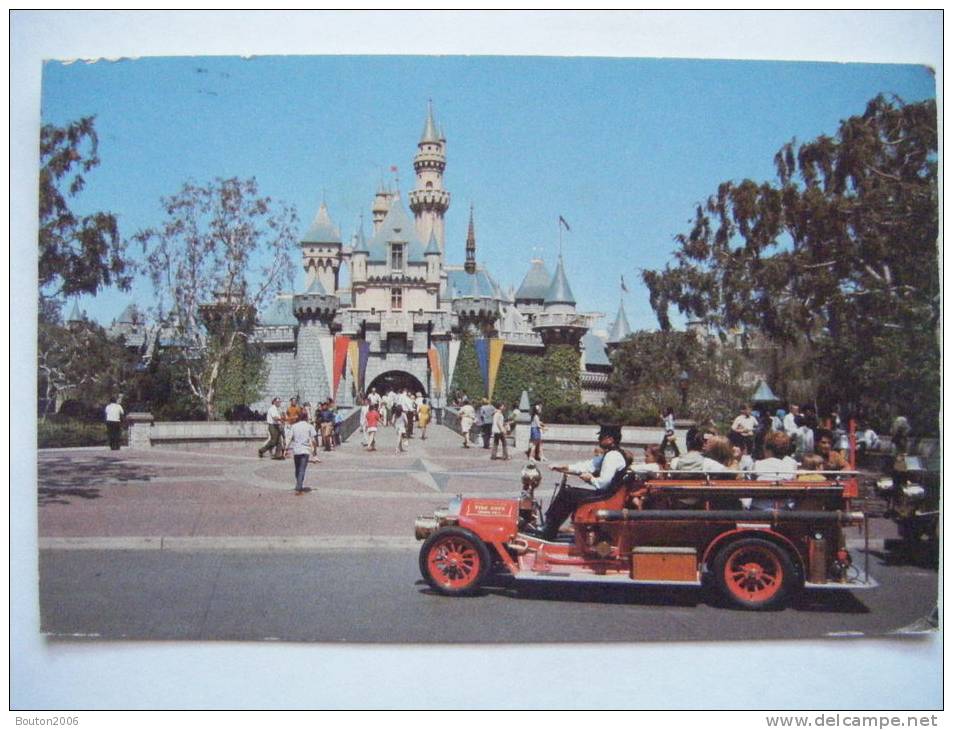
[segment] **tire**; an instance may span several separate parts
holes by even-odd
[[[483,541],[470,530],[457,527],[448,527],[437,531],[430,535],[422,546],[419,557],[419,567],[422,575],[433,589],[445,595],[462,595],[474,593],[479,587],[489,568],[491,560],[489,550]]]
[[[796,569],[787,551],[772,542],[757,538],[744,538],[730,543],[719,550],[713,564],[713,578],[720,592],[733,606],[749,610],[768,610],[781,606],[796,583]]]

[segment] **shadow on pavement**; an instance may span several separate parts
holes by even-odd
[[[154,467],[125,462],[106,456],[90,459],[79,460],[65,456],[44,459],[38,464],[38,501],[39,505],[52,504],[70,504],[70,498],[95,499],[101,496],[101,483],[106,480],[124,482],[148,482],[158,475]]]

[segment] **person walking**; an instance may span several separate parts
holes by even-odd
[[[406,397],[407,435],[408,439],[413,438],[414,426],[417,413],[417,402],[414,395],[405,390]]]
[[[407,419],[407,414],[399,404],[394,406],[394,426],[397,438],[397,444],[395,449],[395,453],[405,453],[404,442],[406,437]]]
[[[489,399],[484,398],[479,412],[481,433],[484,449],[490,449],[490,443],[492,434],[493,422],[493,417],[496,409],[490,404]]]
[[[507,428],[504,408],[504,404],[500,401],[497,405],[493,415],[491,424],[493,443],[491,459],[496,461],[497,457],[498,445],[502,443],[502,460],[510,460],[507,449]]]
[[[377,405],[371,405],[367,413],[367,451],[376,451],[376,434],[378,430],[381,418]]]
[[[110,450],[120,450],[121,427],[124,416],[124,411],[122,407],[119,403],[119,397],[117,396],[112,398],[110,402],[105,409],[105,419]]]
[[[536,403],[532,408],[532,414],[530,426],[530,431],[529,446],[526,451],[526,457],[535,461],[547,461],[542,455],[541,451],[542,431],[545,428],[541,420],[541,404]],[[535,456],[531,455],[535,452]]]
[[[417,417],[421,440],[426,440],[426,430],[431,418],[431,408],[428,402],[421,396],[417,411]]]
[[[361,445],[366,448],[367,444],[367,417],[370,407],[369,401],[366,397],[361,400],[360,419],[360,428],[362,436],[361,441]]]
[[[299,411],[297,422],[291,426],[291,433],[290,446],[293,454],[296,483],[295,490],[296,495],[300,495],[312,490],[304,485],[305,475],[309,461],[312,446],[317,436],[316,429],[307,421],[303,412]]]
[[[261,459],[265,452],[271,450],[273,459],[283,459],[282,435],[281,431],[282,425],[282,418],[280,409],[281,403],[281,399],[275,396],[267,413],[266,422],[268,427],[269,437],[268,441],[258,450],[258,455]]]
[[[332,403],[329,401],[322,405],[320,419],[320,432],[322,444],[325,451],[333,451],[334,412]]]
[[[464,400],[459,412],[461,433],[463,441],[462,446],[465,448],[470,448],[469,443],[470,432],[476,420],[476,414],[474,408],[464,396]]]

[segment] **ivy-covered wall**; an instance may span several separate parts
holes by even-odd
[[[494,390],[494,400],[501,400],[511,404],[518,403],[523,389],[528,391],[532,402],[541,402],[549,407],[579,404],[581,400],[580,353],[574,348],[567,345],[547,347],[545,354],[527,353],[504,349]],[[486,396],[472,335],[467,334],[463,337],[454,375],[451,390],[465,392],[471,399],[480,399]]]

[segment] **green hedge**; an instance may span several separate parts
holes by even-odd
[[[106,428],[104,423],[92,423],[73,419],[65,420],[59,419],[55,421],[47,420],[38,422],[37,432],[38,448],[52,448],[94,446],[104,446],[108,444]],[[123,444],[127,440],[123,433]]]
[[[557,406],[579,406],[581,398],[580,352],[571,346],[562,345],[547,347],[545,354],[525,353],[504,348],[494,389],[493,400],[517,405],[523,391],[527,389],[532,403],[541,402],[548,411]],[[472,337],[469,333],[463,336],[456,366],[451,391],[464,391],[472,400],[481,400],[486,394]]]
[[[620,408],[609,405],[601,406],[586,404],[574,404],[572,405],[558,405],[548,409],[544,407],[543,418],[543,423],[562,424],[616,424],[624,426],[661,426],[659,414],[650,411]]]

